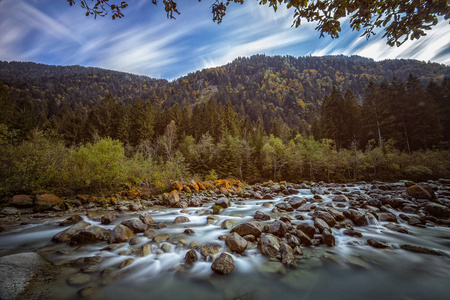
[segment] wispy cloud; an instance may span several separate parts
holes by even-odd
[[[450,33],[447,22],[440,22],[426,37],[416,41],[408,41],[400,48],[390,48],[379,35],[368,40],[359,37],[360,33],[351,31],[346,23],[343,28],[340,38],[333,40],[328,37],[319,39],[319,33],[314,30],[316,24],[303,22],[300,28],[291,28],[293,11],[280,7],[276,13],[267,6],[260,6],[257,1],[246,1],[244,5],[231,5],[221,25],[213,23],[209,7],[203,2],[179,2],[181,13],[176,21],[167,19],[162,5],[154,6],[147,0],[134,1],[127,9],[125,18],[113,21],[108,17],[95,20],[84,16],[82,9],[78,7],[69,7],[67,3],[45,0],[26,1],[22,0],[2,0],[0,6],[0,60],[27,60],[53,64],[94,66],[163,78],[172,79],[205,67],[212,67],[225,64],[240,56],[249,56],[255,54],[303,56],[301,55],[356,54],[376,59],[397,58],[413,58],[423,60],[429,60],[450,64]]]

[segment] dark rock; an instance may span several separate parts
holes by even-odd
[[[121,223],[123,225],[129,228],[134,233],[143,233],[148,227],[148,225],[144,224],[140,219],[136,218],[131,218],[133,219],[126,220]]]
[[[198,261],[198,255],[196,251],[192,249],[188,251],[185,256],[185,262],[187,265],[191,265],[197,261]]]
[[[295,261],[294,250],[289,245],[285,243],[281,243],[280,248],[279,246],[279,251],[281,255],[281,262],[285,264],[291,265],[295,265]]]
[[[331,228],[329,226],[325,221],[320,218],[316,218],[314,221],[314,226],[319,229],[319,231],[321,234],[324,230],[325,231],[331,232]]]
[[[269,228],[268,232],[279,237],[284,237],[284,236],[288,231],[287,225],[283,222],[279,220],[278,220],[269,226]]]
[[[256,237],[260,237],[262,233],[262,227],[259,221],[253,221],[252,222],[248,222],[235,226],[231,231],[231,232],[235,232],[242,236],[248,235],[250,234]]]
[[[369,245],[375,248],[387,248],[391,246],[385,242],[376,240],[374,239],[368,239],[367,242]]]
[[[215,259],[211,266],[211,269],[215,272],[219,274],[225,275],[231,273],[234,269],[234,261],[232,257],[228,254],[225,253],[221,253],[219,257]]]
[[[336,221],[341,221],[345,220],[345,217],[343,213],[335,209],[330,208],[326,208],[326,211],[331,214]]]
[[[385,225],[384,226],[390,230],[395,231],[400,233],[409,234],[411,233],[405,228],[397,224],[394,224],[390,223]]]
[[[123,225],[119,224],[120,225],[116,225],[114,229],[110,232],[108,240],[108,243],[121,243],[126,241],[132,237],[134,235],[132,231],[127,227]]]
[[[254,215],[254,219],[259,220],[266,221],[271,219],[270,216],[258,210],[257,210]]]
[[[101,224],[106,225],[111,224],[116,218],[117,220],[118,215],[113,213],[109,213],[111,214],[107,214],[103,216],[102,216],[101,220]]]
[[[294,209],[289,203],[281,202],[283,203],[279,203],[275,205],[276,208],[282,211],[292,212]]]
[[[361,212],[357,210],[353,209],[349,209],[349,210],[344,211],[344,215],[348,218],[353,222],[355,226],[362,226],[367,225],[367,221],[364,214]]]
[[[1,210],[0,214],[7,215],[15,215],[20,214],[20,210],[18,208],[14,207],[6,207]]]
[[[332,247],[335,246],[335,239],[334,235],[330,232],[326,230],[325,229],[322,233],[323,238],[324,242],[328,247]]]
[[[54,236],[53,235],[52,241],[65,243],[69,242],[73,235],[74,235],[79,231],[91,225],[90,223],[83,221],[82,221],[78,223],[65,230],[58,233]]]
[[[450,218],[450,209],[447,207],[443,205],[435,203],[429,202],[431,203],[427,203],[425,207],[425,212],[430,215],[439,219],[446,219]]]
[[[279,253],[280,245],[278,240],[277,237],[271,234],[266,234],[259,240],[258,244],[258,248],[261,253],[266,256],[271,257],[275,257],[279,255]]]
[[[296,237],[300,239],[301,243],[302,244],[307,246],[311,246],[313,244],[311,238],[302,231],[300,230],[296,230],[293,232]]]
[[[130,265],[134,262],[134,259],[133,258],[129,258],[125,260],[120,263],[118,267],[121,269],[126,267]]]
[[[170,236],[169,234],[159,234],[155,236],[154,235],[153,240],[154,242],[159,243],[169,240]]]
[[[377,212],[376,214],[380,222],[382,221],[393,222],[398,223],[397,218],[395,214],[391,212]]]
[[[92,300],[99,299],[101,298],[100,294],[101,295],[100,291],[98,287],[94,287],[91,286],[83,288],[79,290],[78,290],[77,294],[82,298],[80,299],[85,299]]]
[[[241,254],[246,250],[248,242],[236,232],[229,233],[225,240],[226,245],[234,252]]]
[[[316,211],[311,215],[315,218],[319,218],[325,221],[330,227],[334,227],[336,224],[337,223],[333,216],[329,213],[324,211]]]
[[[296,209],[302,205],[306,203],[306,199],[302,198],[300,198],[296,197],[288,201],[289,204],[295,209]]]
[[[416,199],[428,199],[428,200],[432,199],[432,197],[430,193],[420,186],[416,185],[415,185],[408,187],[406,191],[410,196]]]
[[[348,197],[347,197],[344,195],[336,195],[338,196],[334,196],[332,199],[332,201],[337,202],[347,202],[349,201]]]
[[[190,219],[184,216],[179,216],[177,217],[176,217],[173,223],[176,224],[184,223],[189,222],[191,222]]]
[[[363,236],[362,233],[359,232],[354,230],[355,229],[347,229],[343,231],[344,234],[350,236],[362,237]]]
[[[82,221],[83,220],[81,216],[79,215],[74,215],[59,223],[59,226],[68,226],[73,225],[77,223]]]
[[[377,199],[371,199],[367,201],[367,204],[374,207],[380,208],[382,205],[381,201]]]
[[[149,225],[157,223],[153,220],[153,219],[149,213],[145,213],[140,215],[139,214],[139,218],[144,224]]]
[[[274,199],[272,195],[268,194],[265,194],[263,197],[264,200],[273,200]]]
[[[105,241],[107,240],[109,236],[110,230],[105,229],[95,225],[90,225],[80,230],[71,237],[70,242],[71,245],[80,245],[94,243],[101,241]]]
[[[195,231],[191,229],[186,229],[185,228],[184,233],[187,234],[191,235],[195,233]]]
[[[435,249],[428,248],[420,246],[413,245],[407,244],[405,244],[400,246],[401,249],[417,253],[434,255],[438,256],[442,256],[442,253],[439,251]]]
[[[157,235],[157,231],[154,229],[148,228],[150,229],[148,229],[142,234],[146,237],[150,239],[156,236]]]
[[[223,229],[229,229],[233,228],[236,224],[237,223],[236,220],[231,219],[227,219],[222,222],[221,227]]]
[[[296,227],[311,238],[313,238],[315,234],[316,230],[313,224],[312,224],[308,222],[302,222]]]
[[[219,198],[215,203],[215,205],[221,206],[223,208],[227,208],[231,206],[231,204],[229,198],[223,197],[221,198]]]

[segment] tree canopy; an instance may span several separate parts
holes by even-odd
[[[349,17],[351,30],[363,31],[361,36],[369,37],[376,34],[379,28],[384,29],[383,37],[387,39],[387,44],[391,46],[399,46],[409,39],[414,40],[426,35],[425,31],[430,29],[438,23],[438,18],[443,16],[446,21],[450,18],[450,4],[448,0],[409,0],[405,1],[391,0],[377,0],[371,1],[359,0],[259,0],[259,5],[267,5],[277,11],[279,6],[284,5],[294,12],[292,26],[299,27],[303,19],[309,22],[317,22],[316,30],[320,32],[320,36],[329,35],[333,38],[338,38],[341,30],[341,22]],[[94,0],[66,0],[72,6],[78,3],[86,12],[86,16],[105,16],[109,14],[115,19],[125,17],[122,11],[129,6],[126,1]],[[215,0],[211,7],[214,22],[221,23],[227,12],[227,7],[231,4],[243,4],[245,0]],[[173,19],[180,13],[177,6],[177,2],[173,0],[162,0],[168,18]],[[159,0],[152,0],[152,4],[157,5]]]

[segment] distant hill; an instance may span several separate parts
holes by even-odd
[[[273,119],[280,117],[291,127],[303,126],[310,123],[314,114],[319,111],[322,98],[331,91],[334,84],[342,91],[350,89],[360,101],[367,85],[371,81],[378,83],[384,81],[390,82],[394,77],[402,81],[411,74],[419,78],[424,86],[431,81],[439,82],[450,74],[450,67],[435,63],[427,63],[414,60],[388,60],[377,62],[373,60],[357,56],[347,56],[301,57],[256,55],[248,58],[238,58],[226,65],[194,72],[170,82],[166,80],[153,78],[97,68],[87,68],[79,66],[55,66],[26,62],[0,62],[0,83],[7,86],[13,98],[29,98],[38,105],[42,119],[48,119],[66,104],[73,107],[81,107],[88,110],[100,103],[101,99],[111,93],[116,100],[129,104],[134,102],[138,97],[159,104],[163,108],[168,108],[178,103],[181,108],[204,103],[212,98],[221,104],[231,103],[236,111],[249,116],[252,121],[262,118],[267,129]]]

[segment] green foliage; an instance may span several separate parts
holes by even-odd
[[[408,167],[407,167],[404,172],[407,177],[413,180],[420,181],[424,181],[430,178],[433,173],[430,168],[426,167],[422,165],[412,165]]]
[[[208,174],[205,178],[206,181],[216,181],[218,179],[218,175],[214,169],[213,169],[211,170],[210,170]]]

